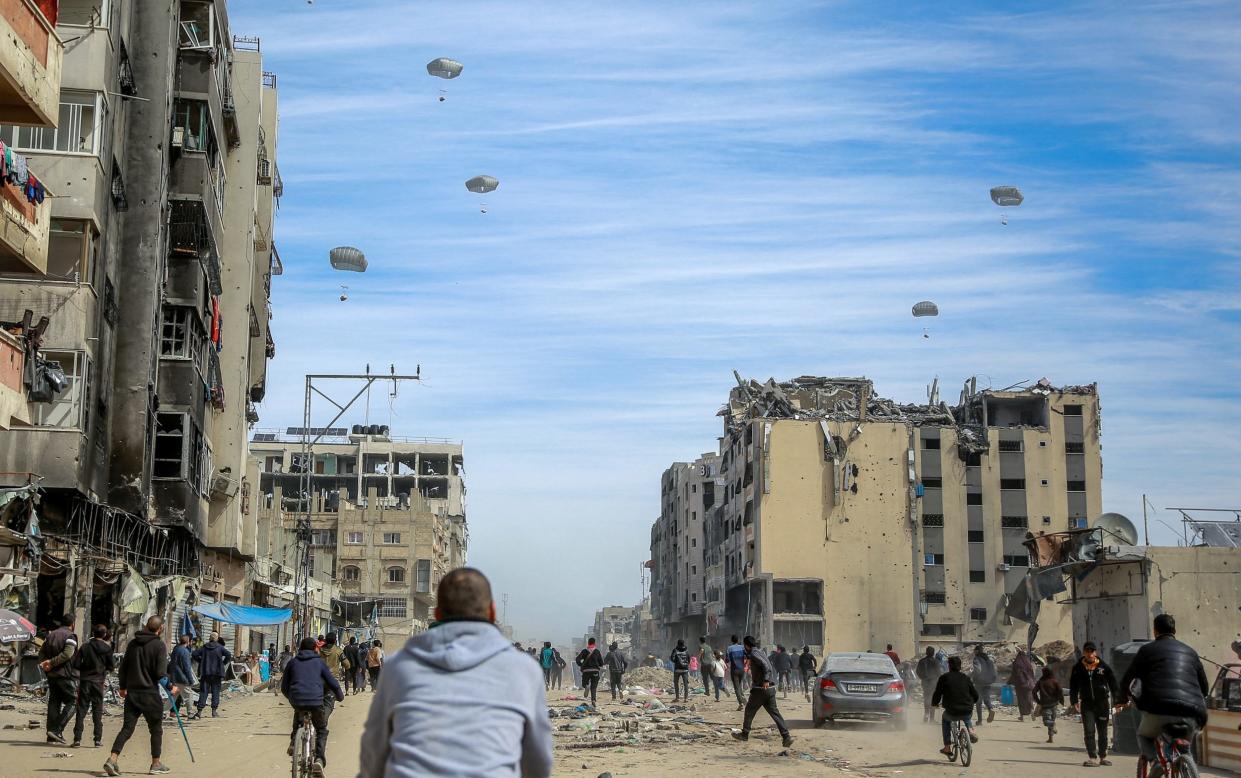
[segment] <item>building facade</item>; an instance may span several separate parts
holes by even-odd
[[[708,583],[719,585],[707,575],[708,561],[707,529],[720,506],[716,491],[721,458],[718,454],[705,453],[692,463],[673,463],[661,477],[661,514],[653,526],[651,535],[652,565],[651,614],[663,626],[662,642],[674,642],[678,638],[694,641],[709,630],[710,615],[706,608]]]
[[[303,472],[302,447],[299,431],[255,433],[249,449],[261,468],[258,485],[260,512],[266,519],[292,530],[300,517],[310,516],[311,570],[338,586],[341,613],[348,616],[344,621],[362,634],[378,634],[388,645],[399,645],[411,634],[424,630],[433,618],[436,588],[444,573],[465,564],[468,548],[463,450],[460,443],[436,439],[394,438],[386,429],[372,426],[324,438],[314,446],[310,495],[301,496]]]
[[[1005,616],[1007,600],[1024,581],[1030,562],[1023,544],[1027,534],[1084,526],[1101,512],[1100,408],[1095,386],[1056,388],[1045,382],[1017,391],[977,390],[972,381],[952,408],[935,397],[925,405],[901,405],[877,396],[869,379],[803,377],[787,383],[738,382],[724,411],[717,486],[720,505],[700,531],[705,550],[700,582],[678,580],[687,570],[668,548],[670,530],[676,547],[681,542],[663,515],[652,533],[652,610],[667,640],[692,636],[669,605],[668,592],[703,593],[706,632],[723,639],[743,632],[786,647],[809,645],[816,652],[881,650],[889,642],[905,655],[925,645],[1024,639],[1028,627]],[[1050,605],[1039,614],[1040,641],[1072,637],[1069,609]]]
[[[127,0],[78,0],[45,4],[57,9],[55,40],[73,40],[63,55],[53,126],[0,116],[0,140],[26,157],[51,196],[41,206],[49,221],[45,263],[0,261],[0,321],[35,324],[39,369],[64,373],[59,391],[42,394],[30,407],[29,422],[0,430],[0,468],[6,481],[37,481],[42,494],[41,529],[47,539],[32,618],[46,627],[64,610],[76,611],[79,623],[116,624],[121,641],[148,612],[184,616],[189,603],[214,599],[249,603],[246,565],[257,553],[252,504],[247,505],[245,429],[256,420],[268,359],[274,352],[268,326],[270,276],[278,265],[271,242],[278,176],[274,176],[276,111],[275,77],[263,72],[258,40],[232,37],[224,0],[179,0],[159,4]],[[141,602],[122,602],[126,583],[138,579],[151,590]]]

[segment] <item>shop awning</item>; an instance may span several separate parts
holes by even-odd
[[[291,609],[281,609],[233,604],[226,603],[211,603],[195,606],[192,610],[206,617],[227,623],[243,626],[265,626],[282,624],[290,620],[292,613]]]

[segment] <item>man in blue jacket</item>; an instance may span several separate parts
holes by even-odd
[[[181,689],[173,704],[178,710],[184,706],[189,696],[189,689],[193,682],[193,673],[191,664],[190,637],[187,633],[179,636],[179,643],[171,652],[168,671],[172,683]]]
[[[744,710],[747,701],[743,696],[743,689],[745,680],[746,656],[745,649],[736,635],[731,635],[731,645],[726,649],[725,657],[728,664],[732,683],[735,695],[738,702],[738,710]]]
[[[316,733],[315,742],[315,772],[320,775],[326,763],[325,752],[329,733],[328,726],[329,708],[324,702],[329,690],[338,702],[344,700],[344,693],[339,683],[319,654],[316,638],[306,637],[300,642],[298,654],[287,665],[281,683],[281,691],[294,709],[292,733],[288,754],[292,756],[294,738],[301,725],[302,713],[309,713]]]
[[[199,662],[200,693],[196,704],[197,712],[192,718],[201,718],[202,712],[207,704],[208,695],[211,694],[211,703],[212,717],[218,717],[222,680],[233,659],[231,654],[224,645],[224,640],[216,633],[212,633],[210,641],[206,644],[193,652],[193,659]]]

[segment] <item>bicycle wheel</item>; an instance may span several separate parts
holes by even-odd
[[[311,778],[313,774],[316,732],[312,724],[308,720],[302,730],[307,733],[303,744],[302,757],[301,761],[303,772],[301,778]]]
[[[972,760],[972,745],[968,735],[968,731],[963,727],[959,735],[960,741],[959,749],[962,767],[969,767]]]
[[[1187,754],[1171,762],[1171,774],[1169,778],[1201,778],[1195,761],[1191,755]]]

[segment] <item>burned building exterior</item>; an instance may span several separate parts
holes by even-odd
[[[465,564],[468,547],[463,450],[461,443],[440,439],[392,437],[386,427],[372,426],[333,430],[313,447],[312,461],[304,464],[300,431],[254,433],[249,449],[261,469],[257,492],[262,520],[293,530],[299,517],[310,516],[310,572],[332,582],[341,617],[335,625],[370,629],[388,645],[399,645],[411,634],[424,630],[433,618],[437,585],[444,574]],[[302,495],[302,479],[309,467],[312,492]],[[295,560],[283,562],[283,576],[294,574]]]
[[[697,531],[703,550],[703,623],[710,635],[755,634],[765,643],[812,647],[816,651],[881,649],[890,642],[904,655],[925,644],[1007,640],[1027,630],[1004,613],[1011,592],[1021,583],[1030,562],[1023,543],[1028,532],[1079,527],[1101,512],[1101,458],[1098,396],[1094,386],[1055,388],[1045,381],[1023,389],[979,390],[971,380],[954,407],[933,397],[929,404],[903,405],[877,396],[869,379],[803,377],[786,383],[743,381],[739,378],[724,409],[719,472],[714,487],[720,506]],[[652,537],[652,602],[657,591],[692,591],[695,585],[667,579],[687,574],[684,567],[660,566],[655,555],[666,553]],[[1039,618],[1043,638],[1070,637],[1072,625],[1066,608],[1046,608]],[[690,637],[692,631],[663,617],[664,638]]]
[[[275,166],[275,77],[263,71],[258,39],[233,39],[224,0],[142,3],[131,0],[84,0],[59,5],[49,51],[67,40],[53,121],[38,128],[29,118],[0,116],[0,141],[27,156],[49,192],[44,262],[0,262],[0,321],[48,321],[38,334],[38,357],[63,371],[63,389],[31,405],[29,419],[0,431],[0,469],[8,486],[32,482],[41,489],[40,524],[46,540],[32,620],[46,627],[64,611],[75,611],[80,623],[130,626],[148,611],[172,617],[201,595],[246,602],[241,580],[255,541],[245,482],[245,428],[256,419],[272,342],[268,328],[270,276],[280,271],[271,241],[275,198],[281,192]],[[129,581],[140,581],[148,596],[122,603],[122,593]]]
[[[661,513],[651,529],[651,618],[664,626],[666,640],[669,635],[687,639],[704,634],[708,628],[705,610],[707,578],[705,573],[710,557],[705,531],[720,506],[716,493],[716,481],[719,475],[720,455],[706,453],[692,463],[675,463],[666,470],[661,479]]]

